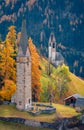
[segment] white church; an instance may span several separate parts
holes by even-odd
[[[60,65],[60,66],[64,63],[64,59],[60,52],[57,52],[56,49],[56,41],[54,33],[52,32],[50,35],[49,40],[48,51],[49,53],[48,54],[49,62],[55,66],[56,66],[56,67]]]

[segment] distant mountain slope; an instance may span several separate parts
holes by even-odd
[[[69,71],[69,76],[71,80],[71,82],[70,82],[68,87],[68,91],[63,98],[64,98],[73,94],[78,93],[82,95],[83,97],[84,95],[84,80],[81,79],[76,76],[70,72]],[[50,82],[52,85],[55,81],[56,80],[52,78],[55,77],[56,77],[55,74],[56,69],[53,67],[53,69],[52,73],[53,77],[48,75],[47,75],[46,71],[46,67],[48,64],[47,60],[43,58],[41,60],[41,70],[42,68],[41,72],[42,72],[41,82],[43,90],[43,93],[44,97],[43,95],[44,99],[43,98],[44,102],[46,97],[47,99],[47,91],[48,83]],[[54,87],[56,87],[55,85]]]
[[[76,74],[82,77],[84,77],[84,31],[84,6],[84,0],[47,0],[49,1],[43,0],[0,0],[0,37],[4,40],[7,33],[8,30],[7,30],[10,25],[15,25],[16,27],[17,32],[19,32],[21,30],[21,26],[23,15],[23,13],[27,21],[27,31],[29,36],[31,36],[34,41],[36,45],[40,50],[42,54],[47,56],[48,52],[48,41],[51,30],[52,31],[56,32],[55,33],[57,44],[57,50],[61,51],[61,52],[65,59],[66,63],[70,66],[70,70]],[[65,52],[62,47],[64,46],[66,48]],[[74,66],[76,60],[77,62],[76,66]]]

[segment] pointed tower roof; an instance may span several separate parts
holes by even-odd
[[[51,32],[49,40],[49,43],[54,42],[56,42],[55,36],[53,32]]]
[[[26,55],[26,53],[28,45],[28,39],[26,29],[26,20],[23,20],[22,23],[21,35],[19,47],[20,49],[21,47],[23,55]]]

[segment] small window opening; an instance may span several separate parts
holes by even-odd
[[[29,105],[30,103],[30,98],[29,100]]]
[[[53,43],[53,48],[55,48],[55,43]]]
[[[22,105],[22,103],[23,102],[19,101],[19,105]]]

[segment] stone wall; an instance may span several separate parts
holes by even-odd
[[[57,127],[56,126],[54,123],[40,122],[35,121],[31,120],[28,120],[21,118],[7,117],[9,118],[5,117],[0,117],[0,119],[1,121],[10,122],[18,123],[23,124],[34,127],[45,128],[49,128],[53,129]]]
[[[56,108],[54,106],[43,104],[36,104],[36,106],[42,106],[47,108],[40,110],[42,114],[48,114],[55,113],[56,112]]]

